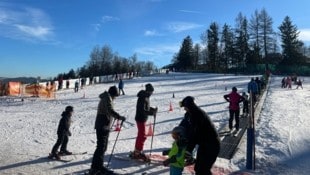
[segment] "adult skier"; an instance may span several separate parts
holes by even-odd
[[[130,155],[131,158],[136,159],[142,159],[146,161],[148,161],[147,157],[143,152],[144,143],[147,137],[145,132],[146,122],[148,120],[148,116],[153,115],[154,117],[157,112],[157,108],[150,107],[150,97],[153,93],[154,89],[151,83],[145,85],[145,90],[142,90],[138,92],[137,96],[138,98],[136,108],[136,112],[135,119],[137,126],[138,132],[135,144],[135,148],[133,152]]]
[[[189,137],[186,154],[186,158],[193,159],[191,154],[196,145],[198,145],[197,153],[196,158],[194,170],[195,170],[196,175],[211,175],[211,169],[216,160],[220,150],[220,140],[216,129],[214,125],[207,114],[199,107],[198,107],[194,101],[194,97],[190,96],[186,96],[180,103],[180,107],[184,107],[185,112],[186,111],[185,115],[188,119],[190,121],[186,123],[190,125],[191,138]],[[187,129],[186,132],[189,132]]]
[[[107,174],[113,174],[113,171],[103,166],[104,155],[107,149],[110,130],[112,124],[113,118],[116,119],[120,120],[125,121],[126,118],[118,114],[113,108],[113,100],[118,96],[119,96],[117,87],[115,86],[111,86],[108,91],[106,91],[99,95],[100,101],[98,105],[97,114],[96,118],[95,125],[97,140],[97,147],[94,153],[92,161],[91,168],[89,172],[90,175]]]

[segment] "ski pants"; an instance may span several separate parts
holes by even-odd
[[[135,144],[135,149],[139,151],[143,151],[144,143],[147,137],[146,136],[145,128],[146,126],[146,122],[137,122],[136,121],[137,125],[138,132]]]
[[[67,144],[69,140],[68,136],[65,134],[58,134],[58,138],[55,144],[52,149],[52,153],[56,154],[57,151],[60,145],[61,145],[60,151],[66,151],[67,149]]]
[[[108,144],[109,132],[111,131],[104,129],[96,129],[97,143],[97,147],[94,153],[94,154],[91,167],[92,169],[96,169],[97,170],[102,169],[103,165],[104,157],[104,155],[107,149]]]
[[[199,145],[199,147],[197,151],[197,158],[195,164],[194,170],[196,175],[212,175],[211,169],[216,160],[220,150],[220,145],[214,144],[216,145],[206,147],[206,146]]]
[[[178,167],[170,166],[170,175],[182,175],[183,169],[183,168]]]
[[[235,118],[235,127],[238,131],[239,127],[239,116],[240,110],[229,110],[230,117],[229,118],[229,129],[232,129],[233,127],[233,121]]]

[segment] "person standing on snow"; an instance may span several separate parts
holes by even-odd
[[[167,150],[163,152],[163,155],[168,155],[169,158],[164,161],[163,164],[165,166],[169,166],[170,168],[170,175],[182,175],[183,170],[185,166],[185,157],[187,142],[187,138],[185,132],[185,128],[181,126],[177,126],[172,130],[171,134],[174,141],[170,150]]]
[[[251,98],[253,104],[255,104],[257,100],[258,88],[258,86],[254,79],[255,78],[251,78],[251,80],[248,84],[248,93],[252,96],[252,100]]]
[[[119,90],[119,94],[121,94],[122,91],[122,95],[125,95],[125,93],[123,89],[124,87],[124,83],[122,79],[120,78],[118,86]]]
[[[72,106],[68,106],[65,108],[65,112],[64,110],[61,115],[62,117],[59,122],[59,123],[57,131],[58,138],[55,144],[52,149],[51,154],[50,152],[49,158],[60,160],[60,156],[58,155],[71,155],[72,153],[67,150],[67,145],[69,140],[69,136],[71,136],[70,127],[72,120],[71,122],[71,117],[73,113],[73,108]],[[61,152],[57,153],[59,146],[61,146],[60,151]]]
[[[240,110],[239,103],[243,101],[244,101],[244,99],[241,95],[237,93],[237,89],[238,88],[234,87],[232,88],[232,92],[226,95],[224,95],[224,99],[228,102],[229,102],[229,115],[230,113],[229,122],[229,127],[230,131],[232,131],[233,125],[233,121],[235,118],[235,128],[237,132],[239,129],[239,118]]]
[[[244,97],[243,106],[243,115],[242,113],[243,117],[246,117],[249,113],[249,99],[247,94],[245,93],[247,92],[243,92],[242,95],[243,99]]]
[[[146,90],[142,90],[137,93],[138,98],[136,108],[136,112],[135,119],[137,126],[138,132],[135,144],[135,148],[133,152],[130,155],[131,158],[136,159],[142,159],[146,161],[147,161],[148,158],[146,156],[142,151],[143,151],[144,143],[147,137],[145,131],[146,121],[148,120],[148,116],[153,115],[154,117],[157,112],[157,108],[150,107],[150,97],[153,93],[154,89],[151,83],[145,85]]]
[[[125,117],[119,115],[113,108],[113,101],[118,95],[119,97],[118,91],[116,86],[111,86],[108,91],[109,92],[106,91],[99,95],[100,101],[98,105],[97,114],[95,124],[96,133],[97,141],[97,147],[94,153],[92,161],[91,168],[89,172],[90,175],[109,173],[113,173],[113,171],[103,166],[104,155],[107,149],[110,130],[112,123],[113,118],[116,119],[120,120],[125,121]]]
[[[220,150],[220,140],[216,129],[214,125],[207,114],[200,108],[196,105],[194,101],[194,97],[190,96],[186,96],[180,103],[180,107],[184,107],[185,112],[186,110],[185,116],[187,116],[190,122],[188,122],[192,133],[192,137],[189,137],[186,154],[186,159],[192,159],[192,152],[196,145],[198,145],[197,153],[196,158],[194,170],[195,170],[196,175],[211,175],[211,169],[216,160]]]

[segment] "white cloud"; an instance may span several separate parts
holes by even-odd
[[[118,21],[121,20],[117,17],[109,16],[105,15],[107,16],[103,16],[101,22],[102,20],[102,23],[110,22],[114,21]]]
[[[310,29],[301,29],[300,31],[299,38],[300,40],[309,42],[310,40]]]
[[[53,28],[51,24],[50,20],[47,14],[45,14],[42,10],[34,8],[29,8],[17,6],[7,5],[5,6],[0,6],[0,35],[4,37],[16,39],[21,40],[35,41],[36,40],[49,40],[53,33]]]
[[[150,55],[156,56],[169,54],[173,54],[177,52],[178,52],[179,46],[178,44],[172,44],[170,45],[160,45],[145,47],[137,48],[135,51],[136,53],[146,55]]]
[[[205,14],[203,12],[199,11],[185,10],[179,10],[181,12],[188,13],[201,14]]]
[[[38,38],[45,39],[45,36],[49,34],[50,33],[50,29],[46,27],[38,26],[35,27],[31,26],[20,25],[16,25],[17,28],[21,31],[29,35],[30,36],[34,36]]]
[[[167,23],[167,28],[168,30],[173,32],[176,33],[182,32],[185,31],[194,29],[202,27],[204,25],[194,24],[196,23],[182,22],[172,22],[168,24]]]
[[[158,36],[159,35],[157,31],[155,30],[146,30],[144,33],[145,36]]]

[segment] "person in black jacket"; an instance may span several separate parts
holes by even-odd
[[[62,117],[59,122],[58,128],[57,131],[58,138],[54,146],[53,147],[50,155],[49,158],[54,158],[58,160],[60,160],[59,154],[62,155],[71,155],[72,153],[67,150],[67,145],[69,140],[69,136],[71,136],[70,128],[71,122],[71,117],[73,113],[73,108],[72,106],[68,106],[65,108],[65,112],[64,110],[61,115]],[[60,151],[61,152],[57,153],[59,146],[61,146]]]
[[[199,146],[197,150],[197,155],[194,168],[196,175],[211,175],[211,169],[216,160],[220,150],[220,140],[216,129],[214,125],[207,114],[200,108],[196,105],[194,101],[194,97],[190,96],[186,96],[180,103],[180,107],[184,107],[185,112],[186,110],[185,116],[183,120],[180,125],[185,127],[187,133],[189,138],[188,142],[186,155],[186,159],[193,159],[191,154],[196,145]]]
[[[130,156],[135,159],[142,159],[147,160],[147,158],[143,152],[144,143],[147,137],[146,138],[145,128],[147,119],[148,121],[148,116],[153,115],[154,117],[157,112],[157,108],[150,107],[150,99],[149,99],[152,94],[154,90],[152,84],[146,84],[145,87],[147,89],[139,91],[137,95],[138,97],[136,108],[136,112],[135,119],[137,126],[138,132],[135,144],[135,148],[131,155]]]
[[[110,130],[112,123],[113,118],[116,119],[120,120],[125,121],[126,118],[124,116],[120,116],[113,108],[113,103],[112,103],[115,98],[115,97],[119,96],[117,87],[115,86],[111,86],[108,91],[109,92],[106,91],[99,95],[100,101],[98,105],[97,114],[96,118],[95,125],[97,140],[97,147],[94,153],[91,166],[89,173],[91,175],[97,174],[112,173],[113,171],[108,169],[108,168],[103,166],[104,155],[107,149]]]

